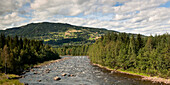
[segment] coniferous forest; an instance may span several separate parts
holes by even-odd
[[[53,49],[48,45],[44,45],[42,41],[30,40],[26,38],[23,39],[16,36],[14,38],[7,36],[6,38],[5,36],[1,34],[0,39],[0,48],[1,46],[0,53],[1,54],[0,61],[0,68],[2,72],[5,72],[5,64],[7,68],[7,72],[12,73],[18,73],[24,70],[30,66],[31,65],[48,60],[56,59],[59,58],[59,55],[74,55],[72,56],[79,55],[88,55],[93,63],[99,64],[105,66],[118,70],[131,71],[135,73],[142,73],[147,74],[151,76],[157,76],[165,78],[169,78],[170,76],[170,35],[168,34],[159,35],[151,36],[143,36],[139,34],[137,35],[131,35],[124,33],[116,33],[112,32],[114,33],[109,33],[97,40],[94,44],[90,45],[74,46],[65,46],[57,48],[53,48]],[[16,69],[18,70],[13,70]]]
[[[58,59],[60,58],[57,52],[54,50],[48,45],[44,45],[42,41],[32,40],[30,40],[26,38],[18,38],[18,36],[12,37],[9,36],[5,37],[5,35],[1,34],[0,37],[0,71],[2,72],[18,74],[27,69],[35,64],[45,61],[49,60]]]
[[[55,48],[55,49],[59,54],[60,55],[66,55],[79,56],[86,56],[88,51],[88,49],[90,45],[83,45],[81,46],[64,46],[59,48]]]
[[[147,74],[151,76],[157,76],[161,77],[168,78],[170,77],[170,35],[168,34],[151,36],[147,37],[141,37],[141,35],[139,33],[136,37],[127,35],[128,34],[122,33],[117,34],[115,33],[110,33],[100,38],[102,39],[97,40],[96,43],[89,47],[88,54],[89,55],[92,62],[95,63],[115,69],[123,70],[128,71],[132,71],[136,73],[143,73]]]
[[[165,78],[169,78],[170,76],[170,35],[168,34],[151,36],[145,37],[139,34],[137,35],[129,35],[125,33],[108,33],[107,35],[103,36],[99,39],[92,45],[74,46],[58,48],[56,49],[60,54],[61,55],[88,55],[93,63],[99,64],[116,70],[131,71],[135,73],[143,73],[152,76],[157,76]]]

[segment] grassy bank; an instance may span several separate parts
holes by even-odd
[[[5,75],[4,73],[0,73],[0,85],[24,85],[24,84],[19,82],[18,78],[20,78],[20,76],[13,74],[9,74]]]
[[[169,85],[170,83],[170,79],[161,78],[156,76],[152,77],[150,75],[143,73],[136,73],[132,71],[121,70],[121,69],[116,70],[112,68],[108,68],[110,67],[99,65],[101,64],[91,63],[94,65],[98,66],[102,68],[104,68],[113,72],[115,72],[125,74],[136,76],[142,77],[141,78],[141,80],[146,80],[154,82],[168,84]]]

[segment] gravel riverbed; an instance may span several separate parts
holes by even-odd
[[[96,66],[91,65],[90,62],[90,60],[86,57],[88,56],[63,56],[66,57],[70,57],[72,58],[68,59],[58,62],[56,62],[46,65],[44,65],[38,68],[34,68],[22,75],[23,77],[18,80],[21,82],[30,85],[162,85],[158,83],[154,83],[147,81],[141,81],[140,78],[122,74],[117,73],[113,73],[105,69],[100,68]],[[56,77],[59,79],[54,79]]]

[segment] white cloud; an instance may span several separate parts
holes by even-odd
[[[170,24],[170,20],[169,19],[168,24]]]
[[[127,13],[131,12],[144,10],[152,8],[159,6],[159,5],[164,3],[168,1],[169,0],[132,0],[126,3],[122,6],[114,7],[114,11],[117,13]]]
[[[45,16],[46,15],[45,11],[46,12],[51,16],[57,15],[57,14],[69,16],[75,16],[81,13],[85,15],[92,14],[97,12],[108,13],[113,13],[114,11],[113,7],[111,7],[115,5],[117,1],[113,0],[35,0],[32,4],[31,2],[31,7],[34,11],[34,15],[36,15],[40,12],[43,12]],[[123,2],[128,0],[119,0],[119,2]]]
[[[0,17],[0,21],[1,25],[0,23],[0,28],[5,29],[7,27],[9,27],[19,24],[20,22],[25,20],[25,18],[19,17],[17,12],[13,12],[12,14],[5,15],[4,17]]]
[[[0,15],[3,15],[7,13],[7,14],[13,12],[20,11],[18,9],[20,8],[25,4],[31,1],[29,0],[0,0]]]
[[[19,9],[22,8],[25,4],[30,2],[30,0],[0,0],[0,29],[4,29],[6,28],[16,26],[14,25],[20,24],[21,21],[25,20],[25,18],[19,16],[19,14],[23,13],[24,11],[24,9]]]
[[[82,12],[83,9],[81,9],[81,5],[84,5],[83,4],[84,2],[85,4],[88,0],[83,1],[79,0],[81,1],[75,0],[35,0],[32,4],[31,2],[31,7],[34,11],[34,14],[37,15],[37,13],[42,12],[42,15],[46,15],[47,12],[50,16],[53,16],[57,14],[72,16],[74,16]],[[79,4],[81,4],[80,6]]]
[[[125,15],[121,14],[116,14],[114,19],[117,20],[123,20],[128,19],[134,17],[131,15],[127,15],[123,14]]]
[[[170,32],[170,8],[163,7],[159,7],[159,5],[163,4],[170,0],[1,0],[0,7],[0,29],[3,29],[12,26],[18,26],[26,23],[33,22],[40,22],[47,21],[58,22],[69,23],[75,25],[92,27],[101,28],[105,28],[118,31],[125,32],[137,33],[141,33],[146,35],[159,33],[160,34],[167,32]],[[31,5],[23,6],[27,3]],[[118,5],[118,2],[122,4],[123,5]],[[23,21],[27,19],[27,22]],[[119,6],[114,6],[115,4]],[[24,12],[24,14],[21,13]]]

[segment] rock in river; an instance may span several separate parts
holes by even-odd
[[[41,80],[36,80],[39,82],[41,82]]]
[[[60,80],[61,78],[57,76],[53,78],[55,79],[53,80]]]
[[[66,76],[68,74],[64,73],[63,72],[62,76]]]

